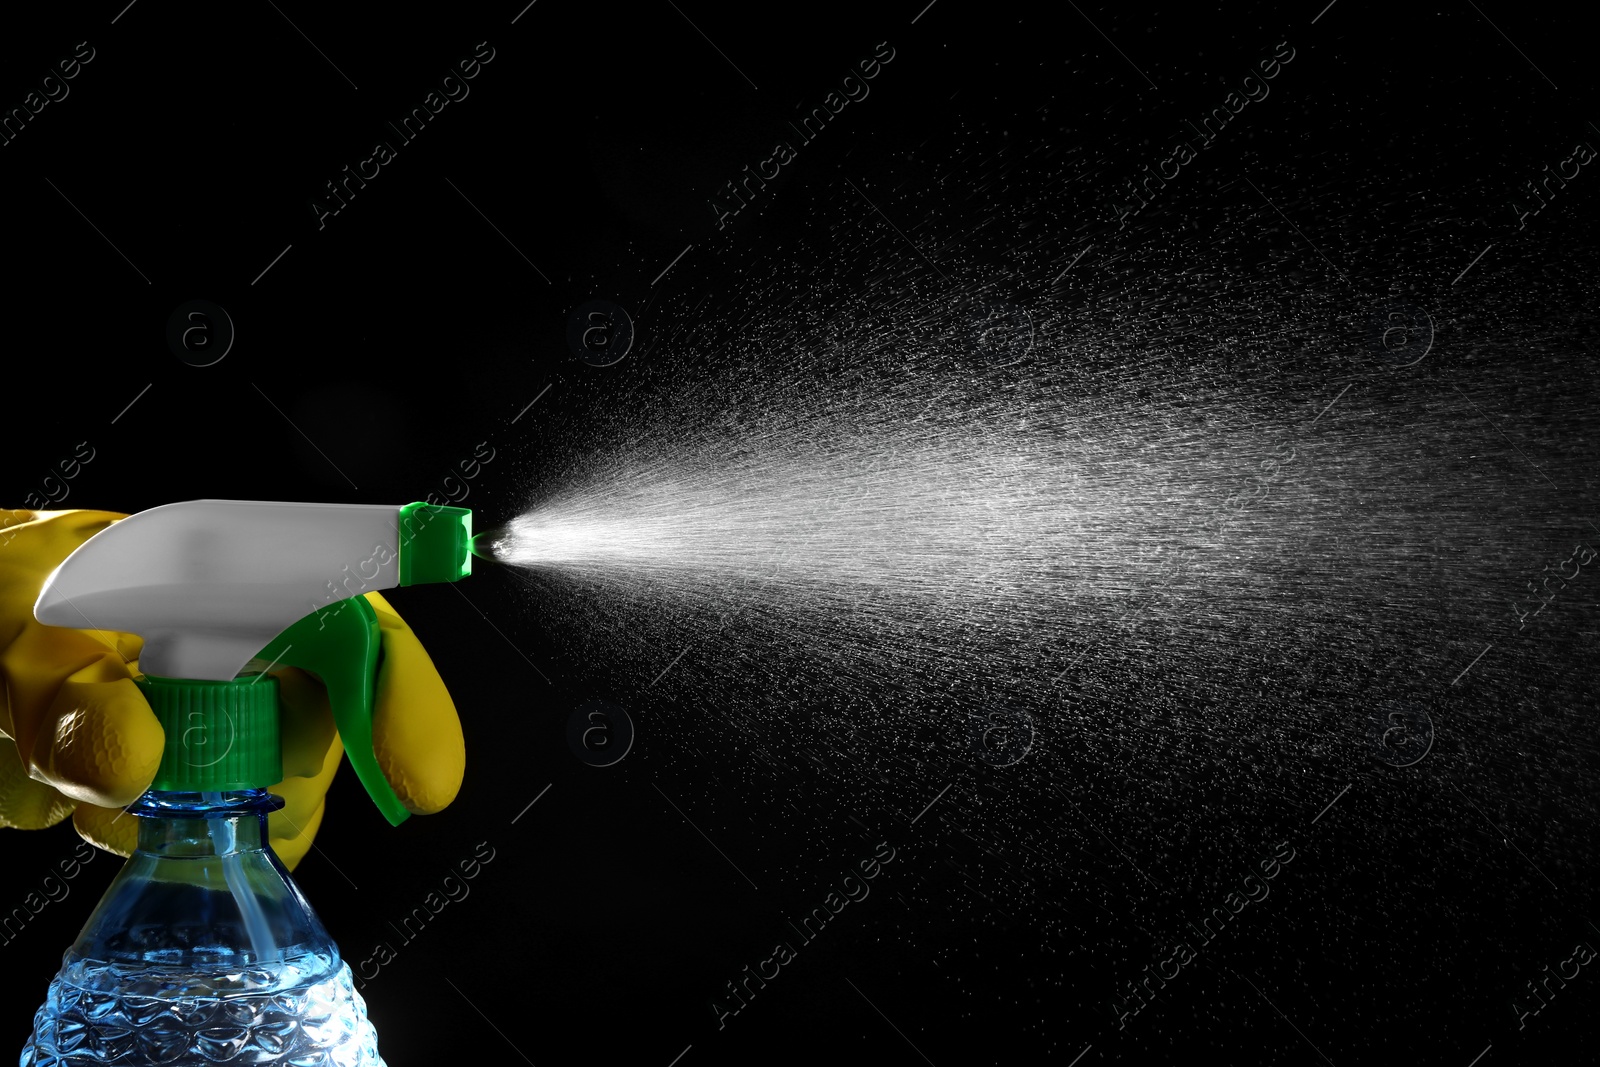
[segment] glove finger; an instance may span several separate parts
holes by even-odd
[[[12,640],[6,640],[4,614],[16,607],[0,602],[0,676],[4,681],[4,718],[0,720],[0,729],[15,739],[21,752],[32,753],[45,726],[44,719],[65,680],[109,682],[129,678],[142,647],[141,637],[102,630],[77,630],[26,623]],[[31,614],[32,603],[17,609]]]
[[[336,766],[343,749],[334,752],[338,737],[325,688],[314,676],[297,668],[286,668],[273,674],[279,684],[281,717],[283,772],[285,779],[317,777],[326,768],[330,754]]]
[[[384,655],[377,682],[373,729],[375,754],[381,769],[404,806],[414,814],[433,814],[451,803],[459,791],[464,773],[464,741],[459,717],[445,684],[413,631],[381,596],[371,592],[366,596],[375,608],[382,634]]]
[[[324,814],[326,793],[343,755],[343,747],[336,734],[319,772],[310,777],[288,777],[282,782],[271,787],[270,791],[286,800],[286,806],[268,816],[269,843],[286,867],[293,870],[309,851]]]
[[[47,828],[60,822],[73,812],[74,802],[49,785],[29,777],[14,743],[0,737],[0,827],[31,830]]]
[[[73,811],[74,827],[81,838],[98,848],[125,857],[131,855],[137,845],[138,829],[138,817],[127,814],[120,808],[81,803]]]
[[[118,809],[132,802],[148,788],[159,766],[165,741],[164,732],[136,684],[128,677],[107,681],[98,677],[106,672],[106,660],[75,673],[62,683],[35,736],[29,769],[30,776],[53,786],[75,801]],[[125,665],[115,660],[115,667],[125,673]]]
[[[121,635],[95,630],[93,621],[81,620],[82,630],[40,626],[31,613],[45,577],[83,542],[124,516],[118,513],[79,510],[44,512],[0,510],[0,610],[0,674],[6,682],[0,695],[0,727],[17,740],[24,756],[32,749],[34,720],[45,710],[60,680],[118,645]]]

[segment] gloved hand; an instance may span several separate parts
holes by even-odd
[[[127,856],[137,844],[137,818],[123,818],[121,809],[145,792],[159,767],[165,734],[133,680],[143,640],[134,634],[44,626],[33,618],[33,607],[47,577],[78,545],[124,515],[94,511],[0,511],[0,826],[34,830],[51,826],[71,815],[78,834],[98,847]],[[464,743],[460,723],[446,687],[414,633],[378,593],[365,593],[379,619],[383,649],[374,703],[373,741],[378,764],[406,808],[416,814],[434,813],[448,805],[458,793],[464,770]],[[269,816],[269,842],[287,867],[293,869],[310,848],[324,813],[324,797],[344,754],[323,687],[313,676],[293,667],[271,672],[279,680],[284,712],[282,720],[284,782],[271,787],[287,804]]]

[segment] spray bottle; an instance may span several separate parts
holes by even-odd
[[[323,681],[346,753],[364,787],[393,826],[409,817],[378,765],[372,745],[372,709],[381,640],[376,615],[360,592],[459,579],[471,572],[471,515],[467,509],[416,503],[401,507],[205,500],[160,506],[116,522],[78,547],[48,578],[34,609],[44,625],[125,631],[144,637],[138,683],[166,733],[162,761],[150,789],[126,810],[139,817],[138,844],[63,959],[20,1058],[22,1067],[228,1063],[382,1067],[373,1028],[341,954],[267,842],[267,814],[284,804],[266,788],[282,779],[277,681],[266,672],[283,664],[313,672]]]

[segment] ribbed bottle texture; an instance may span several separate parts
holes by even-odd
[[[266,817],[283,802],[263,789],[213,792],[148,792],[128,810],[139,816],[139,846],[117,875],[64,960],[34,1018],[34,1030],[20,1056],[21,1067],[76,1067],[233,1064],[272,1067],[383,1067],[375,1032],[341,954],[267,843]]]

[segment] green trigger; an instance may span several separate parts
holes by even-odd
[[[354,596],[308,614],[280,633],[257,655],[273,664],[298,667],[318,676],[326,688],[335,723],[349,761],[370,796],[390,824],[398,826],[410,816],[379,767],[374,751],[372,728],[378,665],[382,649],[381,632],[374,609],[364,596]]]

